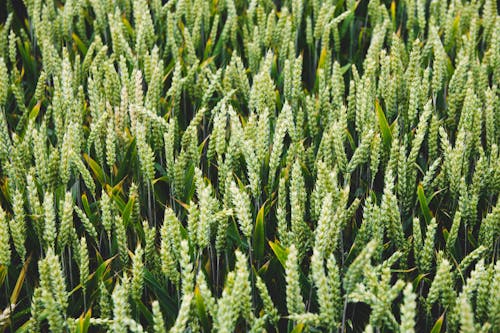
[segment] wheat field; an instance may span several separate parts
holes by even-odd
[[[402,332],[500,332],[500,81],[500,16],[496,0],[47,0],[0,0],[0,332],[28,332],[152,332]]]

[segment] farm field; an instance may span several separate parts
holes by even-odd
[[[500,15],[496,0],[246,0],[1,0],[0,5],[0,333],[185,332],[402,332],[500,332]]]

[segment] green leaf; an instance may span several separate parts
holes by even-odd
[[[135,36],[134,29],[127,18],[125,16],[121,16],[123,25],[125,28],[127,32],[130,36]]]
[[[241,248],[246,250],[248,249],[248,245],[246,241],[242,238],[238,230],[236,223],[233,218],[232,223],[229,223],[227,231],[227,235],[228,239],[237,244],[237,246]]]
[[[135,199],[132,195],[129,200],[123,210],[122,217],[124,225],[127,227],[129,223],[131,214],[133,210]]]
[[[260,276],[262,277],[263,276],[267,273],[268,269],[269,269],[270,261],[265,262],[261,267],[260,267],[256,273]]]
[[[343,75],[349,70],[350,70],[352,65],[351,63],[347,63],[347,64],[341,67],[340,69],[340,73]]]
[[[25,262],[18,276],[14,289],[11,294],[10,301],[11,304],[17,304],[17,301],[26,276],[26,271],[27,273],[28,266],[31,260],[31,257],[28,257],[28,258]]]
[[[428,274],[429,273],[424,273],[426,274],[419,274],[413,281],[413,289],[416,290],[417,290],[420,283]]]
[[[0,268],[0,286],[2,286],[4,282],[7,275],[8,267],[9,266],[1,265]]]
[[[198,287],[197,285],[194,292],[195,299],[196,311],[200,320],[201,323],[204,329],[204,331],[209,332],[210,328],[204,302]]]
[[[19,53],[22,59],[23,67],[23,72],[25,68],[31,73],[34,74],[36,73],[36,69],[37,61],[36,63],[34,56],[33,58],[31,47],[29,42],[27,41],[21,42],[23,41],[18,41],[17,45],[18,47]]]
[[[391,19],[393,27],[393,28],[395,31],[397,26],[396,17],[396,2],[393,0],[391,3],[390,11],[391,15]]]
[[[135,159],[136,151],[135,146],[136,148],[136,142],[135,137],[129,144],[125,155],[118,170],[116,179],[122,179],[129,171],[132,165],[132,164]]]
[[[169,183],[169,179],[168,176],[164,175],[165,176],[162,176],[153,180],[152,183],[154,185],[159,182],[164,182],[168,184]]]
[[[91,309],[89,309],[86,314],[85,317],[84,326],[83,324],[84,331],[85,333],[89,331],[88,330],[90,326],[91,313]]]
[[[348,129],[347,127],[345,130],[346,138],[348,139],[350,146],[350,148],[354,151],[356,148],[356,144],[354,139]]]
[[[88,199],[86,194],[84,192],[81,197],[82,205],[86,214],[91,221],[93,220],[93,216]]]
[[[87,154],[85,152],[83,156],[89,166],[97,179],[101,185],[102,186],[106,183],[105,180],[105,175],[103,170],[101,166]]]
[[[425,194],[422,184],[419,184],[417,191],[418,198],[420,205],[421,210],[424,216],[427,225],[431,222],[432,218],[432,214],[429,208],[428,204],[428,200]]]
[[[72,38],[74,41],[79,50],[82,54],[84,57],[89,49],[87,47],[79,37],[79,36],[74,33],[72,33]]]
[[[326,60],[327,56],[327,50],[324,46],[321,51],[319,59],[317,68],[323,68],[325,65]]]
[[[340,37],[343,38],[350,29],[352,23],[355,18],[354,11],[354,9],[352,9],[351,13],[348,14],[348,15],[341,23],[339,30]],[[340,2],[337,2],[337,7],[340,3],[341,4],[342,1],[338,1]]]
[[[87,333],[89,329],[90,326],[91,310],[90,308],[85,314],[82,313],[78,321],[77,328],[76,332],[81,333]]]
[[[155,295],[161,307],[167,310],[168,313],[174,314],[178,312],[177,302],[173,300],[170,296],[165,284],[159,282],[153,275],[149,270],[145,269],[144,274],[144,282],[146,287],[151,291],[153,295]],[[172,323],[174,318],[168,317],[167,319]]]
[[[436,321],[430,333],[438,333],[442,330],[441,329],[444,319],[444,312]]]
[[[257,214],[253,237],[253,242],[255,257],[258,261],[263,259],[265,247],[264,241],[265,243],[265,237],[264,218],[265,204],[263,204],[259,210],[258,214]]]
[[[140,301],[136,301],[136,303],[137,307],[140,312],[146,319],[147,322],[153,322],[153,316],[151,311],[147,308],[143,302],[139,300]]]
[[[213,47],[213,43],[212,39],[208,38],[208,39],[205,46],[203,60],[208,59],[211,53],[211,51]]]
[[[119,194],[119,192],[120,190],[116,187],[113,188],[107,184],[106,185],[105,183],[104,188],[110,197],[116,204],[120,212],[124,212],[123,211],[125,208],[126,204],[125,202]]]
[[[376,100],[375,105],[376,112],[379,125],[382,137],[382,139],[384,146],[386,150],[389,150],[392,142],[392,132],[389,125],[384,112],[381,107],[378,101],[379,100]]]
[[[279,261],[283,267],[284,268],[286,267],[286,263],[288,254],[288,250],[283,247],[277,242],[269,241],[269,244],[272,250]]]
[[[39,100],[32,109],[29,115],[29,120],[35,120],[37,117],[39,113],[41,105],[41,103]]]
[[[294,328],[291,333],[300,333],[302,332],[304,328],[304,324],[302,323],[298,323],[300,324],[297,324]]]
[[[449,232],[448,229],[444,228],[442,230],[443,237],[445,241],[447,241],[449,236]]]
[[[107,259],[99,265],[98,269],[95,271],[95,275],[98,281],[101,280],[106,280],[108,275],[111,271],[111,265],[112,261],[118,257],[118,255],[114,255],[114,256],[108,259]],[[93,277],[92,274],[88,277],[91,278]]]

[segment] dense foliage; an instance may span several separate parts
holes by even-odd
[[[496,0],[358,0],[250,0],[2,0],[0,8],[0,331],[9,332],[263,332],[428,332],[500,332],[500,201],[500,20]]]

